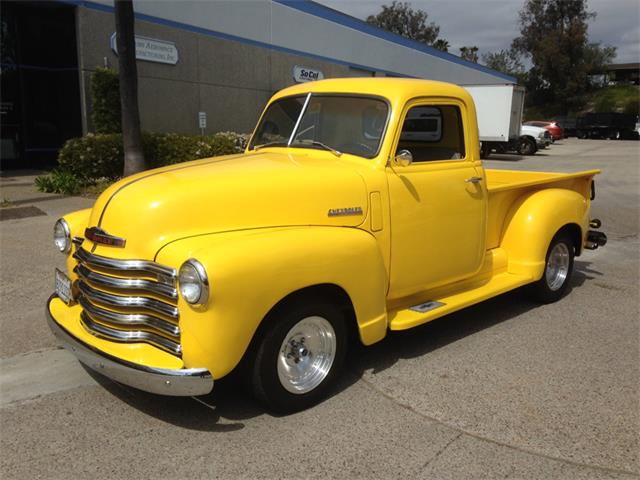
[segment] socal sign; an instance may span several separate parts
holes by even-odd
[[[296,82],[300,83],[318,80],[322,80],[324,77],[322,71],[313,69],[307,67],[295,65],[293,69],[293,77]]]

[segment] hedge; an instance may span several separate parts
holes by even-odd
[[[50,175],[36,178],[36,187],[41,191],[71,194],[77,193],[82,187],[106,180],[113,180],[123,176],[124,156],[121,134],[89,134],[83,137],[68,140],[59,152],[57,168]],[[194,136],[171,133],[144,133],[143,134],[143,149],[148,169],[192,160],[242,152],[246,146],[248,136],[231,132],[224,132],[206,136]]]

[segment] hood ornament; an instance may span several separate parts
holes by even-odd
[[[126,239],[108,234],[107,232],[99,227],[85,228],[85,238],[86,238],[97,244],[123,248],[126,243]]]

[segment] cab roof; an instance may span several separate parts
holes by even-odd
[[[431,96],[456,98],[461,100],[466,104],[472,104],[471,96],[464,88],[450,83],[418,79],[379,77],[352,78],[337,78],[308,82],[292,86],[279,91],[273,96],[272,101],[283,97],[295,95],[303,95],[309,93],[328,93],[374,95],[386,98],[394,106],[400,105],[413,98]]]

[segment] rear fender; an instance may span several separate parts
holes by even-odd
[[[377,242],[369,233],[355,228],[331,227],[297,227],[287,228],[259,229],[194,237],[174,242],[161,249],[156,258],[158,262],[178,268],[187,258],[194,258],[203,264],[209,277],[210,295],[207,305],[195,309],[179,298],[181,337],[185,366],[206,367],[216,379],[226,375],[239,363],[259,326],[270,310],[282,299],[291,293],[315,285],[336,285],[345,291],[353,305],[360,337],[364,344],[371,344],[383,338],[387,330],[385,295],[388,278]]]
[[[511,273],[530,276],[534,280],[538,280],[543,275],[547,249],[552,239],[560,229],[569,225],[576,225],[580,231],[580,240],[576,254],[579,253],[585,235],[588,230],[588,218],[589,204],[585,197],[574,191],[566,189],[551,188],[537,191],[522,197],[513,205],[505,220],[501,245],[506,251],[508,255],[508,271]]]

